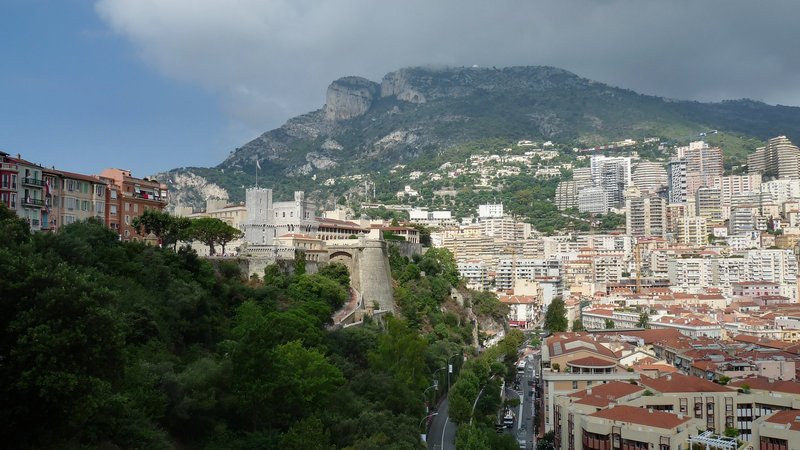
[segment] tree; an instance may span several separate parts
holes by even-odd
[[[585,328],[583,324],[581,319],[575,319],[573,322],[572,327],[572,331],[575,332],[585,331]]]
[[[425,376],[425,352],[428,342],[418,336],[416,330],[409,328],[407,321],[391,317],[387,321],[387,332],[380,337],[377,350],[369,352],[370,365],[391,375],[398,381],[412,389],[424,389],[427,384],[427,380]]]
[[[606,319],[605,320],[605,328],[608,329],[613,329],[615,328],[615,324],[613,320],[608,318]]]
[[[548,308],[545,316],[544,327],[552,332],[562,332],[567,331],[568,321],[566,314],[566,309],[564,300],[560,297],[556,297],[552,301]]]
[[[230,226],[226,226],[221,229],[219,234],[217,238],[217,243],[222,246],[222,253],[225,254],[226,252],[226,244],[241,237],[243,234],[241,230],[235,228]]]
[[[643,311],[640,315],[639,319],[636,326],[640,328],[644,328],[648,329],[650,328],[649,321],[649,315],[647,311]]]
[[[223,242],[228,243],[238,231],[219,219],[213,218],[201,218],[192,220],[189,233],[192,238],[201,242],[209,247],[209,252],[212,256],[216,254],[215,245],[222,244],[224,249]]]
[[[152,233],[160,239],[165,235],[174,219],[171,215],[165,212],[154,209],[149,209],[144,211],[141,215],[135,216],[132,220],[132,225],[136,230],[137,233],[143,236],[146,236]]]

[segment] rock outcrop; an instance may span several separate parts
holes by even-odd
[[[325,116],[327,120],[345,120],[360,116],[366,113],[370,108],[379,91],[379,86],[375,83],[362,77],[345,77],[335,81],[329,85],[326,95]]]

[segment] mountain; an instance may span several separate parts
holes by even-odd
[[[183,168],[156,175],[161,179],[172,179],[173,203],[202,206],[204,197],[228,194],[232,201],[243,201],[243,187],[253,185],[257,160],[261,164],[259,184],[288,192],[293,189],[319,190],[321,181],[330,177],[384,171],[399,163],[404,164],[432,156],[468,143],[490,139],[513,141],[524,139],[556,142],[577,147],[598,145],[627,138],[640,140],[646,137],[676,138],[715,128],[727,136],[726,156],[730,164],[738,162],[761,141],[783,134],[796,141],[800,140],[800,108],[768,105],[750,100],[742,100],[705,103],[665,99],[599,83],[554,67],[464,68],[416,68],[402,69],[385,75],[379,83],[359,77],[344,77],[329,84],[323,108],[288,120],[282,127],[267,132],[232,152],[227,159],[215,168]]]

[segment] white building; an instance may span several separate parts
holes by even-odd
[[[504,214],[503,209],[502,203],[498,204],[487,204],[478,206],[478,214],[479,218],[502,218]]]
[[[609,210],[608,195],[606,191],[603,187],[589,187],[581,190],[578,195],[578,206],[580,212],[589,212],[595,214],[606,214]]]

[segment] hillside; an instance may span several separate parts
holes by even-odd
[[[743,162],[746,154],[766,139],[782,134],[800,142],[800,108],[768,105],[750,100],[727,101],[716,103],[668,100],[598,83],[557,68],[547,67],[512,67],[508,68],[408,68],[387,74],[379,83],[357,77],[346,77],[335,81],[328,87],[324,106],[318,110],[290,119],[281,127],[267,132],[232,152],[227,159],[215,168],[184,168],[157,175],[161,179],[172,179],[173,202],[201,206],[203,197],[219,194],[219,188],[227,191],[231,201],[243,201],[243,187],[254,184],[255,162],[261,162],[260,185],[274,187],[279,195],[300,188],[312,193],[321,190],[321,180],[353,174],[385,172],[398,163],[408,164],[431,159],[467,144],[492,140],[510,142],[522,139],[556,142],[565,149],[597,145],[628,138],[640,140],[646,137],[677,138],[709,129],[721,130],[710,142],[724,146],[728,166]]]

